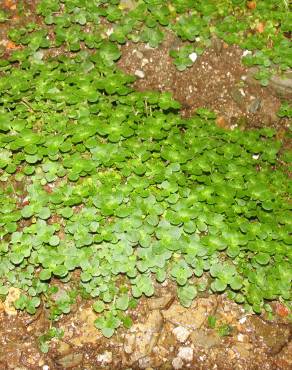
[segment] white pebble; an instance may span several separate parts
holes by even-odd
[[[175,328],[174,327],[173,331],[172,331],[176,338],[179,342],[184,343],[187,339],[189,337],[190,333],[187,329],[181,326],[179,326]]]
[[[181,347],[179,348],[178,357],[181,358],[183,360],[188,361],[192,361],[193,357],[193,348],[189,347]]]
[[[249,50],[244,50],[242,55],[243,57],[248,55],[253,53]]]
[[[244,335],[240,333],[240,335],[239,333],[237,337],[238,341],[243,342],[244,340]]]
[[[106,35],[109,36],[114,32],[113,28],[109,28],[108,30],[107,28]]]
[[[243,89],[239,89],[240,92],[242,96],[246,96],[246,95]]]
[[[195,62],[198,56],[197,53],[194,52],[192,53],[188,56],[191,60],[193,62]]]
[[[98,355],[96,359],[97,359],[97,361],[103,364],[108,364],[112,362],[112,352],[106,351],[102,354]]]
[[[149,60],[145,58],[142,59],[141,67],[143,67],[149,63]]]
[[[177,357],[173,359],[172,364],[173,368],[176,370],[178,370],[182,368],[183,366],[183,360],[182,362],[181,358]]]
[[[136,70],[134,74],[138,77],[140,78],[144,78],[145,77],[145,73],[141,70]]]

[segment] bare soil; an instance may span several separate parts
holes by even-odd
[[[119,67],[128,73],[140,75],[142,70],[144,78],[138,78],[134,85],[139,90],[147,90],[170,91],[173,95],[182,105],[181,114],[186,117],[192,115],[198,107],[206,107],[216,112],[218,116],[217,123],[226,128],[242,127],[244,129],[267,126],[272,126],[282,130],[288,123],[276,116],[281,104],[280,95],[271,87],[263,87],[254,79],[249,71],[241,62],[243,50],[236,46],[229,46],[214,37],[211,47],[200,56],[191,67],[182,72],[177,70],[169,54],[170,50],[178,48],[181,44],[180,40],[173,35],[169,33],[160,48],[153,49],[142,43],[128,43],[122,47],[122,56],[118,63]],[[290,98],[290,95],[285,97]]]

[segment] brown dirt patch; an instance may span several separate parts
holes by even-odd
[[[178,47],[182,44],[179,39],[169,33],[162,45],[158,48],[154,49],[142,43],[135,44],[130,42],[122,46],[122,56],[118,63],[119,67],[127,73],[132,74],[143,72],[144,78],[138,78],[134,85],[140,91],[147,90],[170,91],[173,95],[182,105],[182,116],[189,116],[199,107],[204,107],[214,110],[220,118],[221,125],[228,127],[239,125],[245,128],[268,126],[281,126],[283,122],[276,115],[281,103],[280,99],[271,87],[262,87],[257,83],[247,83],[248,69],[243,66],[241,62],[243,51],[236,46],[229,46],[219,40],[214,39],[211,47],[200,56],[191,67],[182,72],[178,71],[169,55],[169,51]]]

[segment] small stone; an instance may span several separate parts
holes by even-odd
[[[73,353],[68,355],[67,355],[57,360],[57,364],[63,369],[72,368],[79,366],[83,360],[83,354]]]
[[[187,339],[189,337],[190,333],[187,329],[182,326],[180,326],[173,329],[173,334],[175,335],[176,339],[182,343],[184,343]]]
[[[137,58],[142,59],[143,57],[143,53],[137,50],[135,50],[135,55],[136,53]]]
[[[104,353],[97,356],[97,361],[101,363],[103,365],[108,364],[112,362],[112,352],[108,351],[105,351]]]
[[[48,365],[44,365],[42,369],[45,370],[49,370],[49,366]]]
[[[175,370],[178,370],[182,368],[183,366],[183,362],[181,358],[177,357],[173,359],[172,364],[172,365]]]
[[[149,300],[148,305],[149,309],[153,310],[156,309],[164,309],[169,303],[173,298],[173,295],[169,294],[167,294],[157,298],[153,298]]]
[[[60,340],[58,347],[58,351],[60,355],[68,355],[66,354],[70,353],[71,348],[69,344],[65,342],[61,341]]]
[[[5,313],[8,315],[14,316],[17,315],[17,311],[14,305],[14,302],[19,298],[21,293],[20,289],[12,287],[9,290],[9,291],[3,304]]]
[[[243,342],[244,340],[244,335],[240,333],[239,335],[238,333],[237,339],[239,342]]]
[[[243,58],[244,57],[248,55],[253,53],[249,50],[244,50],[242,54]]]
[[[216,346],[220,344],[221,340],[219,336],[213,331],[207,332],[201,329],[200,329],[193,331],[190,338],[192,342],[195,346],[200,346],[204,348],[211,348]]]
[[[193,63],[196,61],[198,56],[197,53],[194,52],[190,54],[189,57]]]
[[[133,353],[135,345],[136,336],[133,334],[127,334],[125,339],[124,346],[124,351],[128,354],[129,354]]]
[[[178,357],[185,361],[192,361],[193,357],[193,348],[189,347],[181,347],[179,348]]]
[[[143,58],[142,60],[141,67],[143,67],[149,63],[149,60],[147,58]]]
[[[138,362],[139,362],[139,366],[141,369],[145,369],[146,370],[148,367],[149,369],[149,367],[151,360],[149,357],[150,356],[147,356],[140,358]]]
[[[145,73],[141,70],[137,70],[133,73],[138,77],[141,78],[141,79],[145,77]]]
[[[248,107],[247,109],[249,113],[256,113],[256,111],[258,111],[261,106],[261,100],[258,98],[256,98],[256,99],[252,101],[252,102]]]
[[[205,322],[206,318],[211,311],[214,303],[213,298],[198,298],[188,309],[182,306],[178,303],[173,303],[167,310],[161,311],[165,321],[171,322],[174,326],[183,326],[189,329],[193,330],[199,328]]]
[[[113,28],[110,28],[106,30],[106,35],[109,36],[114,32]]]
[[[234,101],[236,102],[239,107],[241,107],[242,106],[244,101],[244,97],[240,90],[235,88],[231,91],[231,96]]]
[[[131,327],[131,331],[136,333],[134,337],[135,338],[126,336],[125,340],[124,349],[132,353],[131,356],[131,361],[134,362],[145,356],[151,352],[155,346],[159,337],[158,335],[161,330],[163,322],[163,319],[159,310],[151,311],[144,323],[139,323],[135,324]]]

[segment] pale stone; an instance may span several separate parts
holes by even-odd
[[[186,308],[177,303],[172,304],[169,309],[162,311],[162,314],[165,320],[171,323],[176,326],[183,326],[186,328],[194,330],[195,329],[200,328],[206,319],[206,318],[212,311],[215,302],[214,302],[213,298],[198,298],[191,306],[190,308]]]
[[[193,63],[196,61],[198,56],[197,53],[194,52],[190,54],[189,57]]]
[[[203,329],[199,329],[197,330],[192,332],[190,338],[192,342],[195,346],[200,346],[206,348],[211,348],[220,344],[221,340],[221,339],[215,331],[207,332]]]
[[[124,347],[124,351],[128,354],[129,354],[133,353],[135,345],[136,336],[133,334],[127,334],[125,338]]]
[[[14,306],[14,302],[19,298],[21,293],[20,289],[11,287],[13,288],[10,288],[7,296],[4,302],[4,310],[6,314],[11,315],[17,315],[17,311],[15,307]]]
[[[181,347],[179,348],[178,357],[185,361],[187,361],[189,362],[193,360],[193,348],[189,347]]]
[[[187,339],[189,337],[190,333],[185,327],[180,326],[173,329],[173,333],[178,341],[182,343],[184,343]]]
[[[105,351],[105,352],[97,356],[97,361],[101,363],[103,365],[108,364],[112,362],[112,352],[108,351]]]
[[[173,298],[173,295],[171,294],[168,294],[164,295],[162,297],[154,298],[149,299],[148,305],[149,309],[153,310],[154,309],[162,309],[166,307]]]
[[[173,359],[172,364],[172,365],[175,370],[178,370],[182,368],[183,366],[183,362],[181,358],[177,357]]]
[[[137,77],[142,78],[146,77],[145,76],[145,73],[141,70],[136,70],[134,73]]]
[[[243,58],[244,57],[248,55],[253,53],[249,50],[244,50],[242,54]]]
[[[131,337],[128,335],[125,339],[124,349],[126,345],[127,350],[132,353],[131,357],[131,361],[134,362],[147,355],[150,353],[156,344],[159,337],[159,333],[162,328],[163,323],[163,319],[159,310],[151,311],[145,322],[146,323],[139,323],[132,326],[131,332],[136,334]]]

